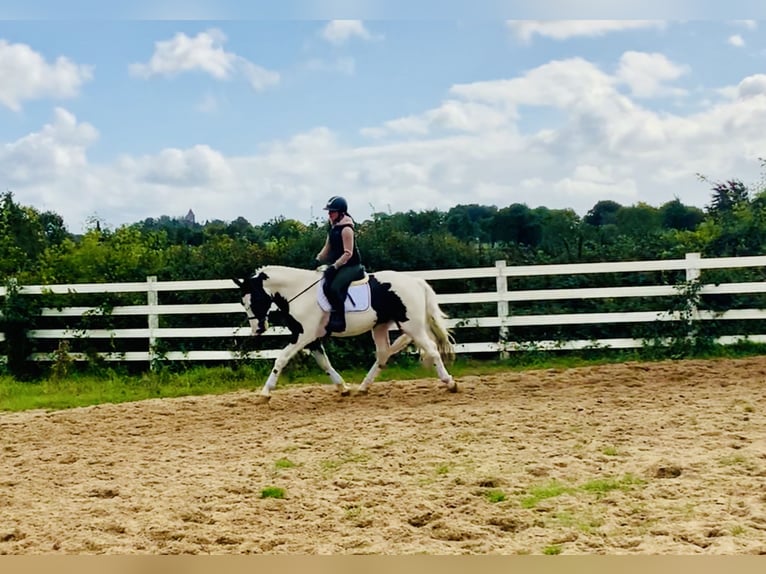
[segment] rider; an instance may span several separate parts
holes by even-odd
[[[361,263],[361,258],[355,241],[354,222],[352,218],[348,213],[348,205],[346,200],[339,196],[332,196],[324,208],[328,213],[331,226],[328,232],[325,244],[317,256],[317,261],[321,263],[325,261],[330,263],[324,272],[325,284],[324,289],[332,308],[326,332],[341,332],[345,330],[345,323],[344,304],[350,282],[364,278],[364,268]]]

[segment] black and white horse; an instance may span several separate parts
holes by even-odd
[[[454,357],[453,341],[445,321],[446,316],[438,305],[434,291],[425,280],[404,273],[392,271],[379,271],[351,285],[346,302],[346,331],[331,334],[335,337],[351,337],[371,331],[376,348],[376,360],[360,385],[358,392],[366,393],[370,384],[374,381],[391,356],[413,343],[420,349],[425,361],[434,365],[439,378],[450,392],[457,392],[457,385],[445,367],[444,361]],[[241,299],[255,337],[267,330],[269,309],[274,305],[282,312],[291,335],[290,343],[281,351],[261,392],[261,402],[267,402],[285,365],[303,348],[308,348],[321,368],[325,371],[344,397],[351,391],[341,376],[331,365],[322,345],[329,316],[329,307],[322,289],[322,274],[320,270],[310,270],[281,266],[267,266],[257,270],[252,277],[234,280],[241,290]],[[403,333],[392,342],[389,341],[389,328],[394,325]]]

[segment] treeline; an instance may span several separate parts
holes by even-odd
[[[766,245],[766,189],[749,190],[739,179],[713,183],[710,203],[703,209],[686,205],[676,198],[657,207],[643,203],[627,206],[611,200],[598,201],[583,218],[570,209],[533,208],[517,203],[503,207],[474,204],[457,205],[445,212],[437,210],[379,213],[358,223],[358,241],[366,267],[371,271],[387,268],[406,270],[486,266],[501,258],[511,265],[681,258],[685,252],[700,251],[706,257],[762,254]],[[256,226],[242,216],[231,222],[216,220],[202,224],[163,215],[109,230],[96,221],[84,234],[71,234],[58,214],[18,204],[11,191],[0,196],[0,275],[6,283],[12,277],[21,284],[142,281],[151,274],[162,280],[218,279],[250,273],[258,266],[275,263],[301,267],[310,267],[326,233],[326,222],[316,221],[308,224],[280,217]]]
[[[33,329],[63,329],[75,332],[86,329],[144,328],[145,316],[112,316],[112,307],[145,303],[145,293],[18,296],[23,285],[146,281],[147,276],[157,276],[160,281],[222,279],[250,274],[259,266],[271,264],[310,267],[328,232],[325,221],[306,223],[280,217],[256,226],[243,217],[230,222],[214,220],[202,224],[183,218],[162,216],[111,229],[95,220],[83,234],[71,234],[59,215],[19,204],[10,191],[0,195],[0,273],[7,295],[0,299],[0,330],[4,335],[0,355],[6,355],[9,371],[20,377],[40,375],[44,368],[27,360],[31,352],[66,358],[69,352],[85,353],[93,365],[99,364],[98,354],[144,350],[147,341],[77,338],[64,341],[30,339],[26,334]],[[676,198],[657,207],[642,203],[626,206],[611,200],[598,201],[582,218],[571,209],[553,209],[516,204],[500,207],[475,204],[458,205],[445,212],[437,210],[379,213],[358,222],[357,235],[365,266],[372,272],[383,269],[418,270],[493,266],[497,259],[520,265],[683,258],[687,252],[701,252],[705,258],[766,254],[766,188],[751,190],[737,179],[711,183],[710,202],[703,208],[685,205]],[[684,321],[631,325],[530,325],[503,335],[518,343],[599,339],[629,336],[654,341],[667,336],[685,345],[682,350],[670,349],[671,357],[689,353],[722,335],[743,333],[760,326],[733,321],[707,321],[690,324]],[[620,298],[515,302],[511,312],[516,315],[657,310],[680,311],[688,308],[686,296],[696,297],[693,286],[687,295],[662,299]],[[585,288],[684,283],[683,271],[610,274],[514,278],[513,289]],[[161,327],[227,327],[243,320],[241,312],[229,315],[161,316]],[[764,295],[701,295],[699,303],[705,309],[764,308]],[[231,302],[237,293],[198,291],[162,293],[163,304],[190,304]],[[331,341],[333,356],[357,366],[368,363],[371,341]],[[494,278],[471,280],[441,280],[434,286],[438,293],[484,291],[494,289]],[[762,269],[712,270],[703,273],[706,283],[762,280]],[[447,311],[452,318],[494,316],[498,309],[492,303],[450,304]],[[492,341],[501,337],[496,327],[456,331],[457,342]],[[97,310],[79,317],[42,316],[39,309],[82,305]],[[221,342],[199,338],[173,341],[173,350],[205,350]],[[231,340],[232,350],[247,351],[262,342]],[[169,343],[158,339],[154,350],[161,354]]]

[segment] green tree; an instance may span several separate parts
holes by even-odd
[[[684,205],[677,196],[671,201],[665,203],[659,208],[659,212],[661,224],[664,229],[687,230],[694,230],[703,221],[705,216],[703,210],[698,208]]]
[[[584,223],[594,226],[603,226],[617,223],[616,222],[616,214],[623,205],[611,200],[600,200],[589,210],[584,218]]]
[[[467,205],[458,205],[450,209],[447,213],[445,221],[448,231],[457,238],[464,241],[478,241],[482,243],[494,243],[495,239],[492,236],[492,222],[497,211],[496,206],[489,206],[474,204]]]
[[[307,226],[301,222],[293,219],[287,219],[281,216],[270,220],[260,227],[266,240],[273,239],[281,240],[284,239],[289,240],[298,238],[307,231]]]
[[[60,244],[47,249],[40,258],[40,279],[46,283],[113,282],[128,281],[144,281],[148,275],[157,275],[164,267],[164,253],[166,246],[165,234],[155,232],[142,234],[135,226],[123,226],[114,231],[97,229],[88,230],[79,240],[67,239]]]
[[[503,243],[517,243],[532,247],[536,246],[541,242],[543,230],[538,213],[532,210],[525,204],[515,203],[509,206],[499,209],[493,216],[491,222],[492,238],[496,241]]]
[[[636,206],[622,206],[615,212],[615,222],[618,228],[618,232],[623,235],[633,238],[634,240],[648,237],[660,233],[662,229],[660,214],[658,209],[643,202],[639,202]]]
[[[708,207],[708,211],[715,219],[719,220],[732,214],[736,210],[749,205],[749,192],[746,186],[740,180],[727,180],[729,181],[715,183],[713,187],[713,194],[711,202]]]
[[[33,272],[37,264],[37,260],[47,247],[60,244],[69,236],[61,217],[51,212],[40,213],[32,207],[22,206],[15,201],[12,192],[8,191],[0,196],[0,274],[5,277]]]
[[[165,214],[157,219],[148,218],[133,225],[142,233],[165,232],[167,239],[169,245],[200,245],[204,242],[203,226],[197,223],[181,218],[171,218]]]
[[[740,180],[733,179],[723,182],[715,182],[712,186],[711,202],[707,207],[708,218],[701,226],[701,230],[708,238],[703,252],[708,255],[721,256],[742,256],[760,254],[766,245],[766,202],[762,191],[751,200],[749,189]]]
[[[555,261],[568,262],[575,261],[579,258],[582,238],[581,229],[582,220],[573,209],[563,209],[553,210],[543,207],[539,207],[535,209],[541,232],[541,238],[539,246],[543,254]]]

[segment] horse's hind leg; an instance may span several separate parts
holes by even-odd
[[[447,370],[445,366],[436,344],[426,333],[419,334],[411,333],[413,340],[423,351],[427,360],[434,365],[439,378],[447,387],[450,392],[458,392],[457,384]]]
[[[373,337],[376,347],[376,360],[360,385],[358,392],[363,393],[367,393],[369,385],[376,379],[380,372],[385,366],[389,358],[403,349],[412,341],[411,337],[405,334],[400,335],[393,343],[389,343],[389,338],[388,331],[389,327],[387,324],[378,326],[373,329]]]
[[[347,396],[350,394],[350,390],[343,378],[332,366],[322,345],[320,344],[316,347],[311,347],[311,352],[315,360],[321,369],[327,373],[333,383],[340,392],[340,396]]]

